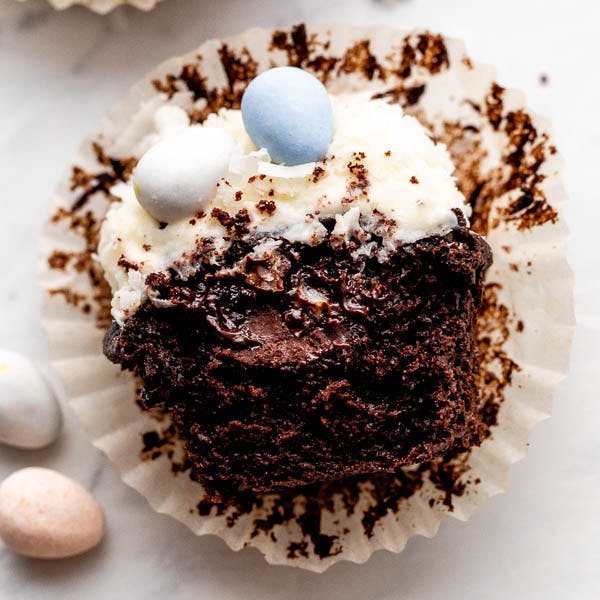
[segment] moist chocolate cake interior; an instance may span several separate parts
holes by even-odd
[[[143,383],[142,402],[146,408],[160,407],[171,415],[184,442],[194,476],[213,497],[223,499],[245,490],[260,492],[293,487],[366,473],[393,472],[403,465],[425,461],[479,444],[484,432],[479,412],[480,395],[475,382],[477,355],[474,333],[475,316],[481,299],[484,274],[491,261],[491,251],[484,239],[470,231],[460,214],[458,227],[446,235],[433,235],[400,247],[385,261],[356,254],[360,241],[341,244],[331,235],[317,246],[283,243],[266,258],[256,256],[252,249],[263,240],[235,241],[218,266],[198,263],[196,272],[184,281],[175,271],[151,275],[146,281],[151,299],[120,327],[114,323],[105,339],[105,355],[140,376]]]

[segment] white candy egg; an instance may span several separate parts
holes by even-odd
[[[93,496],[79,484],[58,472],[43,468],[32,467],[20,470],[9,476],[0,486],[0,538],[16,553],[35,558],[54,559],[70,557],[86,551],[97,545],[103,537],[105,528],[103,510]]]
[[[193,126],[180,133],[175,134],[160,141],[143,155],[133,173],[134,189],[138,200],[144,209],[158,221],[169,223],[191,216],[200,211],[215,194],[217,181],[227,173],[230,159],[236,144],[231,135],[221,129],[198,126]]]
[[[0,349],[0,442],[17,447],[30,449],[41,448],[50,444],[58,437],[62,422],[61,411],[53,391],[41,373],[29,359],[17,353]]]

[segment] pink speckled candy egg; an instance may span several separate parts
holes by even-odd
[[[14,552],[33,558],[56,559],[69,557],[85,552],[98,544],[104,535],[105,527],[104,513],[98,502],[87,490],[71,479],[53,470],[33,467],[17,471],[4,480],[0,487],[0,537]]]

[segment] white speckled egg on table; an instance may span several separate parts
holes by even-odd
[[[103,510],[93,496],[75,481],[53,470],[43,468],[33,467],[17,471],[4,480],[0,486],[0,536],[7,546],[19,554],[34,558],[54,559],[65,558],[85,552],[98,544],[104,535],[105,525]]]
[[[0,442],[20,448],[34,449],[44,447],[55,441],[60,432],[62,420],[61,411],[53,391],[41,373],[31,360],[24,356],[8,350],[0,350]]]

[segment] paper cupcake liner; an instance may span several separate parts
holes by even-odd
[[[59,188],[43,238],[42,285],[47,292],[44,319],[53,363],[62,377],[67,395],[95,445],[103,450],[118,468],[124,481],[142,493],[157,511],[174,516],[197,534],[216,534],[235,550],[251,545],[261,550],[269,563],[291,565],[321,572],[339,560],[363,562],[378,548],[400,553],[412,535],[434,536],[447,515],[465,521],[484,500],[506,489],[509,466],[525,455],[529,430],[549,415],[554,391],[566,373],[573,325],[572,276],[564,254],[567,232],[563,217],[564,193],[560,179],[561,163],[548,131],[548,123],[526,111],[522,94],[495,85],[493,68],[470,61],[461,42],[425,32],[343,26],[299,27],[283,30],[251,30],[223,41],[211,40],[185,56],[168,60],[132,87],[103,120],[95,134],[86,140]],[[139,143],[152,125],[151,112],[168,101],[184,107],[196,121],[222,106],[236,106],[248,81],[265,67],[293,64],[315,72],[333,93],[366,89],[400,103],[429,127],[433,135],[447,143],[455,161],[460,188],[475,205],[473,227],[486,236],[494,252],[494,263],[487,275],[484,306],[478,323],[484,412],[491,434],[481,446],[455,458],[409,467],[395,475],[380,475],[321,485],[295,492],[244,497],[228,508],[204,502],[203,488],[189,477],[180,443],[166,416],[142,411],[136,403],[136,380],[105,359],[100,346],[107,321],[107,289],[94,258],[98,228],[109,203],[106,192],[113,182],[127,178],[143,150]]]
[[[49,4],[57,10],[63,10],[75,5],[82,5],[99,14],[107,14],[118,6],[124,5],[128,5],[144,11],[148,11],[154,8],[161,0],[48,0]]]

